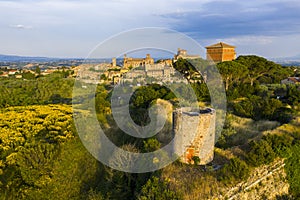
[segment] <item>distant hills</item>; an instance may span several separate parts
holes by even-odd
[[[0,62],[6,62],[19,63],[23,62],[27,63],[34,62],[71,62],[73,61],[78,62],[82,62],[86,60],[85,58],[62,58],[44,57],[34,57],[26,56],[10,55],[6,55],[0,54]],[[89,58],[88,61],[90,63],[108,62],[109,63],[111,62],[111,58],[102,59],[98,58],[100,59]],[[117,61],[119,61],[118,59]]]
[[[1,55],[0,53],[0,62],[49,62],[53,61],[68,60],[68,59],[55,58],[41,57],[30,57],[24,56],[8,55]]]
[[[82,58],[63,58],[43,57],[34,57],[26,56],[10,55],[6,55],[0,54],[0,62],[54,62],[73,61],[83,61],[86,59]],[[289,57],[275,58],[271,58],[268,60],[271,60],[279,64],[287,66],[300,66],[300,55],[296,55],[298,56]],[[90,62],[108,62],[112,61],[108,58],[109,59],[90,59]],[[154,60],[158,60],[158,57],[157,59]]]
[[[87,60],[88,59],[82,58],[62,58],[44,57],[34,57],[26,56],[10,55],[6,55],[0,54],[0,62],[9,62],[16,63],[21,62],[25,63],[36,62],[70,62],[68,61],[83,62]],[[111,58],[89,58],[88,61],[90,63],[102,63],[104,62],[109,63],[111,62]],[[122,58],[118,58],[117,61],[118,64],[122,62],[123,60]],[[153,58],[156,60],[162,59],[164,58]]]
[[[277,58],[271,58],[269,59],[279,64],[287,66],[300,66],[300,55],[296,55],[298,56],[287,57]]]

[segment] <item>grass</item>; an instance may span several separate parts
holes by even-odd
[[[280,123],[276,121],[271,121],[265,120],[255,121],[251,119],[247,118],[243,118],[230,114],[229,113],[228,118],[234,131],[232,135],[230,135],[229,140],[230,146],[237,146],[246,144],[251,140],[258,138],[262,136],[264,132],[273,130],[280,126]]]

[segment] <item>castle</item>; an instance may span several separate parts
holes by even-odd
[[[206,47],[207,51],[207,60],[210,60],[215,62],[216,63],[227,61],[231,61],[235,59],[236,59],[236,57],[235,46],[232,46],[222,42],[209,46]]]
[[[200,110],[194,111],[190,108],[179,108],[173,112],[173,131],[175,135],[174,150],[180,157],[180,161],[184,163],[190,164],[194,164],[194,158],[196,157],[200,159],[198,164],[204,165],[212,161],[214,156],[215,132],[216,114],[215,110],[208,108],[204,110]]]
[[[154,60],[155,59],[151,58],[150,54],[148,54],[147,53],[146,58],[135,58],[127,57],[126,53],[124,56],[123,66],[125,69],[134,68],[142,66],[145,66],[147,64],[154,64]]]
[[[183,59],[196,59],[201,57],[198,55],[189,55],[187,54],[187,50],[186,50],[179,48],[178,49],[177,53],[174,57],[174,61],[175,63],[178,59],[182,58]]]

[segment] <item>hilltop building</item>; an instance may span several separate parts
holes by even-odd
[[[235,46],[232,46],[228,44],[222,42],[209,46],[206,47],[207,51],[207,60],[210,60],[215,62],[216,63],[227,61],[231,61],[235,59],[236,59],[236,57]]]
[[[123,67],[124,68],[126,69],[130,68],[134,68],[142,66],[145,66],[147,64],[154,64],[154,60],[155,59],[151,58],[150,54],[148,54],[147,53],[146,58],[133,58],[127,57],[126,53],[124,56]]]
[[[117,67],[117,61],[115,57],[113,58],[112,59],[111,67]]]
[[[123,81],[127,81],[131,82],[135,79],[142,82],[147,78],[151,77],[159,80],[171,80],[171,76],[175,74],[175,69],[171,66],[164,63],[157,63],[153,64],[147,64],[143,67],[140,67],[127,72],[123,75]]]
[[[189,55],[187,54],[187,50],[182,49],[178,48],[178,52],[177,53],[174,57],[174,62],[178,61],[177,60],[181,58],[184,59],[196,59],[201,57],[198,55]]]

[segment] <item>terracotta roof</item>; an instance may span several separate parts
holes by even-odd
[[[225,43],[221,42],[218,43],[210,46],[205,47],[208,48],[235,48],[235,46],[229,45]]]
[[[300,78],[298,77],[289,77],[288,80],[290,81],[294,81],[292,82],[296,83],[300,82]]]

